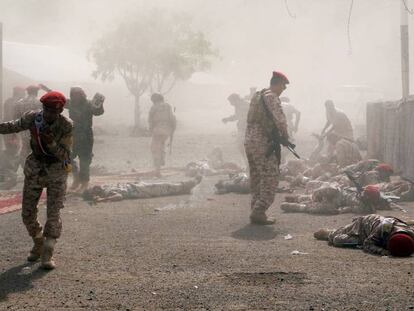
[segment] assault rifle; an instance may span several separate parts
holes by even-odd
[[[287,148],[296,158],[300,159],[300,157],[295,150],[296,146],[295,144],[294,144],[284,137],[281,136],[276,123],[273,116],[270,111],[266,105],[264,101],[263,95],[261,95],[260,101],[265,111],[267,118],[272,121],[273,125],[274,125],[271,133],[271,137],[269,137],[269,138],[271,145],[269,149],[266,154],[266,157],[268,157],[272,154],[276,152],[277,153],[279,153],[280,149],[280,144]]]

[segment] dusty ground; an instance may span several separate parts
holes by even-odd
[[[59,268],[47,273],[38,269],[38,264],[30,265],[24,261],[31,244],[17,212],[0,216],[0,310],[105,310],[206,309],[255,310],[260,309],[283,310],[414,310],[414,258],[400,259],[367,255],[360,250],[336,249],[313,239],[312,232],[321,227],[335,227],[349,222],[354,215],[329,216],[325,217],[300,214],[284,214],[277,208],[282,195],[277,195],[277,200],[268,213],[278,219],[276,225],[268,227],[248,226],[249,195],[213,195],[213,185],[218,177],[211,177],[203,180],[191,196],[184,196],[123,202],[90,206],[76,198],[69,198],[63,213],[64,233],[57,246],[56,260]],[[147,160],[149,140],[115,139],[104,138],[107,143],[95,145],[96,163],[103,164],[112,169],[129,170],[133,167],[142,167],[148,164]],[[211,147],[217,145],[234,156],[229,160],[239,159],[229,137],[206,137],[192,139],[188,137],[177,138],[176,152],[168,164],[178,166],[199,158]],[[393,212],[388,214],[414,218],[414,206],[407,206],[409,213]],[[290,255],[295,249],[307,254]],[[290,241],[283,238],[288,234],[294,236]],[[41,208],[42,220],[45,208]],[[110,152],[112,160],[106,158]]]

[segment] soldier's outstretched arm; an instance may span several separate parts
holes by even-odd
[[[30,129],[30,127],[35,124],[34,123],[35,113],[31,112],[27,112],[19,119],[11,121],[0,123],[0,134],[7,134],[16,133]]]
[[[289,138],[288,132],[287,128],[288,128],[286,117],[284,113],[281,105],[275,95],[271,94],[265,94],[264,98],[264,102],[266,106],[267,106],[272,115],[274,119],[274,121],[278,129],[281,136],[287,139]]]

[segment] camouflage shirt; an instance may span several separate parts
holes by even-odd
[[[375,214],[368,215],[355,218],[351,224],[333,231],[329,235],[329,242],[335,246],[361,246],[366,251],[375,254],[385,255],[388,253],[383,251],[386,250],[388,240],[391,235],[395,233],[405,233],[414,238],[414,229],[399,219],[392,217],[386,217]],[[354,242],[347,243],[346,239],[334,239],[340,235],[344,235],[350,237],[349,241],[353,241]],[[343,241],[340,243],[335,241]]]
[[[42,109],[42,105],[40,101],[34,96],[29,96],[23,99],[22,99],[16,103],[14,111],[14,115],[12,119],[16,119],[21,118],[24,114],[25,113],[29,111],[37,111]]]
[[[31,111],[27,112],[19,119],[12,121],[0,123],[0,134],[7,134],[16,133],[29,130],[31,135],[30,144],[33,154],[37,159],[47,161],[49,160],[54,161],[64,161],[69,159],[72,143],[72,124],[68,119],[61,115],[60,114],[57,120],[48,126],[54,138],[53,142],[48,144],[42,142],[41,138],[39,138],[42,144],[43,150],[46,152],[43,152],[41,146],[39,146],[36,132],[35,118],[39,115],[39,112]]]

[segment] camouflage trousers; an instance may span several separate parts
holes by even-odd
[[[167,140],[169,137],[169,135],[153,135],[152,137],[151,146],[151,150],[153,161],[154,167],[158,169],[162,167],[161,166],[165,165],[165,158],[166,154],[165,149]]]
[[[245,165],[247,169],[248,166],[248,162],[246,154],[245,146],[244,145],[245,135],[244,131],[240,131],[240,129],[237,133],[237,145],[240,153],[242,157],[243,162]]]
[[[265,154],[267,149],[262,146],[257,146],[246,144],[245,145],[246,154],[249,166],[250,178],[251,202],[251,209],[256,211],[265,212],[273,203],[279,181],[279,160],[274,153],[267,158]]]
[[[45,237],[56,238],[60,237],[62,229],[62,222],[60,216],[60,210],[64,207],[63,203],[65,198],[66,189],[67,173],[64,171],[62,163],[47,164],[38,160],[31,154],[27,159],[25,164],[24,173],[25,177],[23,191],[22,214],[22,218],[30,236],[34,237],[41,232],[42,227],[38,220],[38,203],[44,188],[46,188],[47,202],[47,218],[43,232]]]

